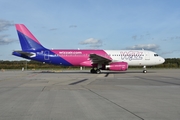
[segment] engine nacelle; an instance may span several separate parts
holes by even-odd
[[[126,62],[112,62],[114,63],[110,63],[109,65],[106,65],[106,69],[108,69],[114,71],[126,71],[128,68],[128,63]]]

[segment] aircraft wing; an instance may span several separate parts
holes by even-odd
[[[96,54],[90,54],[90,58],[93,63],[94,64],[99,63],[103,63],[101,64],[105,63],[108,63],[112,61],[110,58],[107,58],[103,56]]]

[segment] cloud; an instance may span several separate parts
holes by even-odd
[[[99,44],[97,44],[93,44],[95,45],[91,45],[88,47],[97,48],[98,48],[102,46],[102,44],[97,45]]]
[[[137,39],[137,36],[135,35],[131,37],[135,40]]]
[[[103,42],[101,40],[92,38],[88,38],[90,39],[87,39],[79,43],[79,44],[84,45],[89,45],[90,47],[97,48],[101,47]]]
[[[59,29],[56,28],[55,28],[48,29],[51,31],[55,31]]]
[[[69,28],[76,28],[78,26],[74,25],[70,25]]]
[[[7,35],[0,35],[0,45],[6,45],[16,41],[17,40],[6,38],[9,36]]]
[[[155,44],[138,44],[140,45],[136,45],[128,47],[125,49],[137,50],[142,49],[146,50],[150,50],[155,51],[159,49],[159,46]]]
[[[7,30],[8,28],[9,27],[15,25],[11,22],[6,20],[0,19],[0,32]]]
[[[102,42],[102,41],[97,39],[91,38],[85,40],[79,43],[82,45],[89,44],[101,44]]]
[[[0,32],[2,32],[6,30],[8,30],[9,26],[10,27],[15,25],[11,22],[6,20],[0,19]],[[0,45],[6,45],[11,43],[15,41],[17,40],[7,38],[10,36],[8,35],[0,35]]]
[[[171,50],[173,51],[162,52],[161,55],[169,55],[177,52],[178,54],[180,51],[180,50]]]
[[[171,37],[167,37],[161,40],[164,41],[179,41],[180,40],[180,36],[175,36]]]
[[[147,40],[154,39],[153,37],[152,39],[150,33],[146,32],[148,33],[140,35],[134,35],[130,37],[134,40]]]
[[[180,38],[180,36],[177,36],[174,38],[179,40]]]

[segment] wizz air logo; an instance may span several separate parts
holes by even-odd
[[[120,51],[121,57],[121,59],[124,60],[130,60],[128,61],[135,60],[142,60],[143,58],[143,52],[137,51],[122,51],[121,53]]]

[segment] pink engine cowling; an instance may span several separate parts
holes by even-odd
[[[112,62],[114,63],[110,63],[109,65],[106,65],[106,69],[108,69],[114,71],[126,71],[128,68],[128,63],[126,62]]]

